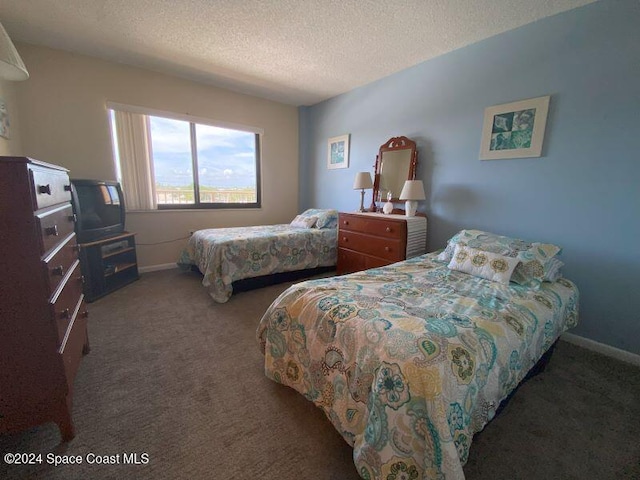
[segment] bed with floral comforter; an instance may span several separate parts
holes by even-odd
[[[204,229],[196,231],[190,238],[187,245],[182,251],[177,263],[180,268],[187,270],[195,265],[204,276],[202,282],[215,302],[222,303],[228,301],[232,294],[234,281],[278,273],[332,266],[336,264],[337,248],[337,228],[295,228],[288,224],[244,227]]]
[[[292,286],[276,299],[263,316],[257,332],[265,357],[265,372],[269,378],[297,390],[323,410],[336,429],[354,449],[354,462],[359,473],[364,479],[461,479],[472,439],[493,417],[500,402],[508,396],[560,334],[577,323],[578,291],[572,282],[562,278],[554,282],[545,282],[535,288],[513,284],[505,285],[450,269],[432,253],[389,266],[343,276],[308,281]]]

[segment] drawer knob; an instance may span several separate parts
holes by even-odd
[[[71,191],[71,185],[67,184],[68,185],[64,185],[64,191]]]
[[[349,223],[346,219],[344,222],[343,220],[344,225],[349,225]]]
[[[41,194],[46,194],[51,195],[51,188],[50,184],[46,184],[48,185],[39,185],[38,188],[38,193]]]
[[[85,279],[84,275],[80,275],[78,278],[79,282],[84,285],[85,281]]]
[[[386,228],[386,232],[389,233],[391,232],[391,227],[387,226]]]
[[[67,308],[60,313],[60,318],[65,319],[69,319],[71,315],[70,309],[68,308]]]
[[[387,252],[389,252],[391,250],[390,247],[386,246],[385,246],[384,250]]]
[[[49,227],[46,227],[44,230],[47,235],[56,236],[58,236],[58,229],[57,224]]]
[[[78,221],[77,220],[77,218],[76,214],[72,214],[67,217],[69,221],[74,222]]]
[[[60,265],[53,268],[52,269],[52,273],[55,275],[63,276],[64,274],[64,266],[62,265]]]
[[[347,237],[343,237],[343,241],[346,242],[348,242],[348,238]]]
[[[81,312],[81,317],[84,318],[88,318],[89,316],[89,312],[87,310],[83,310],[85,311]]]

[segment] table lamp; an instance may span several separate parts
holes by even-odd
[[[399,197],[400,200],[405,200],[405,215],[408,217],[414,217],[416,212],[418,200],[423,200],[426,198],[422,180],[407,180],[404,184],[403,188]]]
[[[356,175],[353,186],[353,190],[361,189],[361,203],[358,212],[365,212],[364,205],[364,190],[373,188],[373,184],[371,176],[369,172],[358,172]]]

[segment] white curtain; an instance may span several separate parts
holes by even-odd
[[[153,167],[150,131],[148,119],[146,115],[126,111],[114,110],[117,142],[122,178],[122,186],[126,201],[126,210],[157,210],[157,205]]]

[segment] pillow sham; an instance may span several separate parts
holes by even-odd
[[[305,217],[301,215],[297,215],[294,219],[290,224],[291,227],[298,228],[311,228],[315,225],[317,221],[317,217],[313,216]]]
[[[455,250],[456,245],[460,245],[478,249],[486,252],[495,253],[517,259],[521,262],[514,270],[511,280],[522,285],[528,285],[532,286],[543,281],[545,277],[545,269],[549,260],[561,252],[561,248],[556,245],[536,242],[530,242],[515,238],[495,234],[478,230],[461,230],[449,240],[446,249],[437,256],[441,261],[450,262]]]
[[[455,248],[454,252],[448,266],[449,269],[463,272],[472,275],[503,284],[508,285],[515,268],[521,262],[516,258],[511,257],[463,246],[458,244]]]
[[[562,268],[565,263],[554,257],[549,259],[545,265],[544,270],[545,272],[543,281],[550,282],[554,282],[558,280],[563,277]]]
[[[338,221],[338,211],[334,209],[308,209],[301,214],[301,215],[305,217],[309,217],[313,216],[317,217],[315,227],[320,229],[327,228],[336,228]]]

